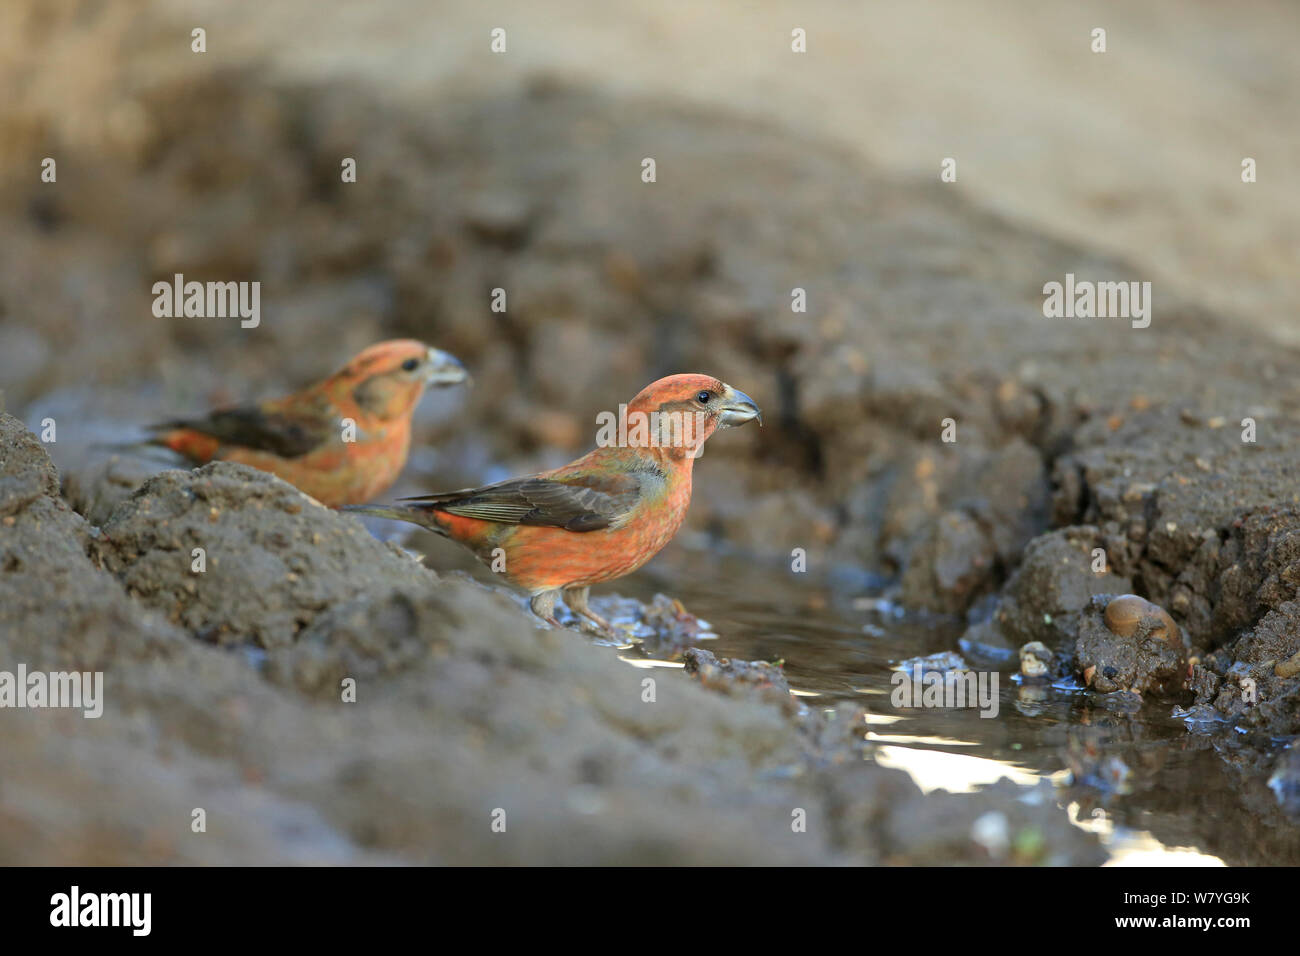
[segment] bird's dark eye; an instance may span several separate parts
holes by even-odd
[[[405,371],[413,371],[417,369],[419,365],[419,360],[416,358],[409,358],[402,363],[401,368]]]
[[[702,404],[707,404],[711,400],[712,396],[710,392],[706,391],[701,391],[696,398]]]

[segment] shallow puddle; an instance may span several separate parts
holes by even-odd
[[[866,733],[879,745],[879,762],[906,770],[923,790],[973,791],[1005,778],[1040,789],[1025,799],[1054,799],[1078,826],[1098,833],[1112,855],[1111,865],[1300,864],[1300,843],[1294,827],[1282,828],[1268,788],[1236,772],[1207,736],[1195,734],[1171,714],[1177,701],[1151,700],[1134,712],[1107,709],[1105,698],[1069,686],[1021,685],[1009,671],[998,674],[996,717],[981,718],[979,708],[896,708],[891,700],[895,667],[902,660],[955,649],[961,627],[954,621],[913,616],[842,583],[787,572],[779,566],[756,566],[697,551],[617,583],[617,590],[646,600],[659,590],[679,598],[691,612],[707,620],[720,636],[701,645],[721,657],[782,662],[791,687],[811,707],[851,699],[868,709]]]

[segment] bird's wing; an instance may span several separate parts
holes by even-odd
[[[176,429],[188,429],[216,438],[221,444],[268,452],[289,459],[301,457],[330,440],[338,431],[338,418],[331,415],[321,402],[299,404],[288,408],[270,403],[217,410],[202,418],[169,421],[152,427],[154,432],[164,432]]]
[[[537,476],[513,479],[480,488],[400,500],[433,507],[439,511],[498,523],[557,527],[576,532],[589,532],[616,525],[631,512],[641,498],[643,484],[634,473],[613,473],[580,472],[561,475]]]

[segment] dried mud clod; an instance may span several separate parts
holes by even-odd
[[[434,576],[415,561],[373,538],[360,522],[333,512],[274,476],[239,464],[217,462],[192,471],[166,471],[150,479],[114,510],[93,547],[103,567],[118,578],[132,596],[198,636],[215,643],[249,643],[265,649],[288,644],[322,612],[357,595],[399,584],[430,586]]]
[[[702,685],[732,694],[752,691],[775,700],[794,702],[784,673],[779,665],[760,661],[742,661],[718,657],[709,651],[698,648],[690,648],[682,655],[686,672],[696,678]]]
[[[1054,667],[1054,655],[1048,647],[1040,642],[1035,641],[1024,645],[1019,649],[1020,673],[1024,678],[1032,680],[1043,680],[1051,677]]]
[[[1300,673],[1293,668],[1300,650],[1300,601],[1287,601],[1265,615],[1252,627],[1231,643],[1203,657],[1193,674],[1193,688],[1197,693],[1197,705],[1211,705],[1227,726],[1261,730],[1273,738],[1300,734]]]
[[[1075,667],[1088,687],[1104,693],[1128,691],[1141,695],[1152,692],[1168,694],[1185,689],[1189,676],[1187,654],[1179,629],[1164,609],[1136,595],[1094,595],[1089,604],[1089,612],[1082,617],[1075,652]]]
[[[1023,646],[1034,643],[1044,645],[1067,661],[1073,656],[1073,646],[1094,595],[1128,590],[1130,581],[1107,570],[1098,571],[1097,552],[1103,546],[1097,528],[1081,526],[1056,530],[1032,540],[1020,564],[995,602],[984,605],[971,615],[974,620],[962,637],[961,647],[979,656],[1014,662]]]

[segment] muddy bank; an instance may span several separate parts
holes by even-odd
[[[357,521],[322,508],[279,480],[232,464],[165,474],[143,485],[100,530],[88,525],[57,496],[57,477],[39,442],[12,417],[2,416],[0,431],[0,659],[36,670],[103,669],[106,703],[98,720],[53,710],[4,710],[6,746],[0,750],[5,810],[0,823],[6,863],[532,862],[565,863],[1097,862],[1104,856],[1093,838],[1070,826],[1050,801],[1029,806],[997,796],[923,797],[904,772],[876,767],[867,751],[861,714],[847,706],[830,713],[803,710],[780,687],[755,685],[736,667],[696,660],[697,682],[681,671],[638,671],[573,631],[538,627],[515,600],[471,582],[440,579],[402,552],[375,542]],[[990,844],[974,821],[995,812],[1007,840]],[[194,571],[190,546],[208,549],[208,570]],[[943,828],[914,830],[920,814],[946,820]],[[205,811],[205,832],[192,831],[195,809]],[[238,540],[238,559],[214,561]],[[93,792],[96,810],[89,815],[80,801]]]
[[[1045,319],[1042,285],[1066,279],[1141,280],[1126,263],[1016,227],[962,202],[940,184],[893,182],[841,150],[759,123],[661,101],[610,97],[537,76],[504,93],[444,100],[421,112],[394,107],[361,84],[273,84],[260,69],[176,57],[166,24],[91,20],[120,65],[88,88],[75,125],[31,103],[8,120],[0,198],[0,387],[30,427],[54,418],[65,501],[52,496],[44,464],[10,517],[33,535],[20,560],[35,568],[10,609],[14,633],[45,634],[44,613],[60,616],[54,647],[95,660],[175,658],[213,686],[180,707],[174,734],[199,739],[197,715],[232,695],[244,716],[208,754],[222,766],[249,719],[294,745],[240,741],[256,776],[282,760],[347,854],[357,845],[387,853],[424,825],[395,813],[386,840],[359,841],[360,815],[457,769],[479,736],[452,731],[443,764],[400,768],[430,720],[477,712],[486,729],[546,750],[534,716],[554,707],[615,754],[658,731],[612,727],[543,698],[579,660],[561,655],[525,680],[493,656],[536,634],[509,602],[434,575],[268,479],[219,467],[195,476],[94,452],[92,443],[129,436],[133,424],[287,389],[322,375],[360,347],[392,334],[420,337],[462,356],[481,385],[421,411],[408,488],[454,487],[562,463],[589,446],[597,417],[664,372],[705,369],[749,391],[768,412],[769,428],[728,433],[704,456],[683,546],[729,552],[786,572],[799,548],[814,577],[845,569],[890,581],[889,599],[967,624],[966,643],[1012,671],[1026,642],[1043,644],[1055,679],[1082,683],[1089,667],[1111,683],[1084,690],[1099,709],[1205,707],[1195,731],[1224,744],[1243,722],[1259,732],[1246,765],[1258,784],[1278,773],[1297,710],[1290,611],[1297,585],[1295,460],[1300,358],[1232,327],[1158,283],[1149,329],[1118,319]],[[344,672],[411,684],[413,715],[393,719],[392,790],[364,774],[351,811],[322,805],[305,753],[351,733],[340,715],[311,730],[287,690],[324,704]],[[1171,614],[1193,669],[1183,689],[1105,641],[1093,597],[1134,592]],[[248,331],[231,319],[155,319],[149,287],[174,276],[263,283],[263,324]],[[528,705],[447,690],[436,704],[414,690],[445,646],[479,689],[519,685]],[[740,792],[741,773],[697,784],[761,815],[777,805]],[[522,744],[484,784],[509,789],[532,772]],[[537,788],[560,807],[576,777],[567,765]],[[436,568],[467,566],[446,543],[416,538]],[[61,158],[57,189],[26,175],[51,153]],[[180,699],[180,684],[140,679],[139,692]],[[653,802],[617,792],[659,826],[670,829]],[[695,679],[727,681],[727,667],[704,660]],[[358,158],[358,182],[340,182],[341,158]],[[640,181],[644,157],[657,160],[657,182]],[[764,772],[797,760],[757,761],[735,758]],[[885,856],[884,838],[859,850],[864,859]],[[625,789],[645,782],[616,759]],[[209,561],[201,579],[191,569],[195,546]],[[450,793],[465,822],[480,810]],[[658,566],[673,569],[685,549],[672,548]],[[506,291],[505,312],[489,308],[495,288]],[[460,852],[426,841],[428,854]]]
[[[1291,660],[1300,649],[1295,599],[1300,577],[1300,497],[1295,482],[1298,430],[1290,406],[1279,403],[1245,405],[1237,418],[1193,411],[1189,401],[1175,408],[1116,411],[1111,420],[1093,422],[1074,432],[1070,449],[1055,460],[1054,516],[1067,527],[1039,537],[998,598],[974,610],[962,644],[1001,660],[1028,641],[1040,640],[1054,651],[1053,674],[1104,692],[1136,692],[1159,697],[1158,705],[1186,718],[1189,732],[1208,737],[1230,765],[1256,777],[1255,786],[1274,773],[1286,774],[1286,742],[1300,732],[1300,679]],[[1122,591],[1135,591],[1167,613],[1178,640],[1153,639],[1140,646],[1143,636],[1118,638],[1102,619],[1107,600]],[[1279,795],[1270,812],[1292,806]],[[1257,417],[1253,436],[1240,420]]]

